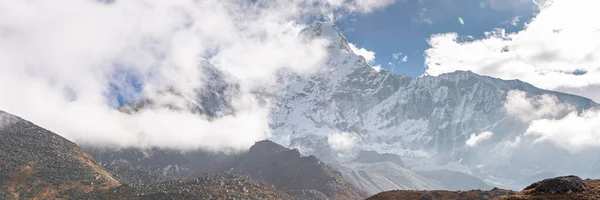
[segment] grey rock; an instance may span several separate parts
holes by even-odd
[[[532,190],[533,193],[554,194],[558,193],[562,193],[581,192],[586,190],[586,186],[582,179],[576,176],[563,176],[559,177],[547,179],[534,183],[524,189],[525,190]]]

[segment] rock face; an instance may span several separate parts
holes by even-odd
[[[76,194],[88,192],[98,189],[105,189],[119,184],[115,178],[107,171],[95,163],[89,155],[80,150],[78,146],[62,137],[16,116],[0,111],[0,183],[1,187],[0,194],[0,199],[24,199],[33,198],[44,199],[67,198]]]
[[[326,196],[325,197],[333,199],[361,199],[365,197],[363,193],[343,180],[341,174],[328,166],[314,156],[302,156],[297,149],[288,149],[271,141],[266,140],[257,142],[252,146],[248,152],[230,172],[248,175],[252,178],[257,180],[261,180],[273,185],[280,190],[303,196],[309,195],[315,198]]]
[[[523,190],[528,190],[532,193],[537,194],[549,194],[564,193],[581,192],[586,190],[586,185],[582,179],[576,176],[563,176],[559,177],[547,179],[534,183]]]
[[[375,151],[370,151],[360,150],[358,154],[357,158],[354,159],[353,162],[366,163],[389,162],[395,163],[396,164],[404,168],[404,164],[399,156],[395,154],[385,153],[381,154]]]

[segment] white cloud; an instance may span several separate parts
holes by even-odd
[[[515,117],[525,122],[529,122],[533,120],[545,118],[556,118],[564,115],[575,110],[575,107],[569,104],[562,103],[558,100],[556,96],[547,94],[539,95],[528,97],[526,92],[518,90],[512,90],[507,93],[506,101],[504,105],[504,109],[509,116]]]
[[[579,113],[572,105],[560,102],[555,96],[546,94],[527,97],[527,94],[522,91],[515,90],[508,92],[505,107],[507,114],[516,117],[529,124],[524,136],[529,136],[534,138],[534,142],[551,142],[557,146],[573,152],[578,152],[587,148],[600,147],[600,111],[596,110],[589,110]],[[522,138],[518,137],[515,143],[519,143]]]
[[[351,148],[354,147],[358,139],[358,137],[356,134],[347,132],[340,132],[338,133],[330,133],[327,138],[327,141],[331,149],[336,150],[346,150]]]
[[[426,7],[422,7],[416,15],[413,20],[413,22],[419,23],[424,22],[431,25],[432,23],[433,25],[433,20],[427,17],[426,16],[427,11],[428,11]],[[418,3],[422,6],[424,6],[422,1],[418,1]]]
[[[471,147],[475,146],[484,141],[489,139],[493,134],[492,132],[487,131],[479,134],[472,134],[466,142],[466,145]]]
[[[201,1],[187,0],[165,1],[136,0],[111,2],[66,0],[58,4],[42,0],[18,1],[0,0],[0,71],[0,109],[15,114],[80,143],[97,143],[128,146],[150,145],[183,148],[245,148],[268,136],[268,107],[258,103],[249,93],[256,86],[274,84],[276,72],[284,68],[300,72],[309,72],[326,56],[325,41],[304,42],[297,38],[298,32],[305,27],[304,20],[334,12],[369,12],[393,1],[354,1],[349,4],[332,5],[325,1],[267,1],[257,6],[250,2],[241,3],[233,0],[211,0]],[[113,109],[114,100],[107,97],[116,87],[129,100],[154,94],[169,87],[191,97],[203,85],[204,73],[198,65],[211,63],[238,79],[242,87],[241,93],[234,97],[233,108],[237,114],[217,119],[208,119],[183,112],[158,109],[127,116]],[[130,84],[131,79],[138,80],[140,87]]]
[[[521,17],[519,16],[515,16],[511,21],[511,25],[513,26],[517,26],[519,22]]]
[[[545,89],[581,88],[586,90],[592,88],[587,86],[600,84],[600,30],[600,25],[593,20],[599,18],[600,14],[596,8],[600,7],[600,1],[586,0],[554,0],[540,4],[540,13],[527,24],[524,30],[514,33],[506,33],[502,28],[489,32],[485,38],[472,41],[464,41],[455,33],[438,34],[431,37],[429,41],[431,48],[425,51],[427,68],[426,74],[437,75],[458,70],[470,70],[477,73],[507,79],[519,79]],[[577,94],[584,95],[592,93],[600,93],[600,91],[593,89],[593,91],[569,90]],[[596,96],[595,101],[600,101]]]
[[[356,54],[364,57],[367,62],[367,63],[372,64],[375,59],[375,52],[367,50],[367,49],[358,47],[352,43],[348,43],[352,51]]]
[[[392,4],[396,1],[394,0],[353,0],[355,1],[350,1],[350,4],[354,3],[354,6],[356,10],[363,12],[371,12],[374,10],[379,9]],[[348,4],[348,2],[344,2],[344,4]],[[340,1],[338,0],[332,0],[335,1]]]
[[[380,72],[381,70],[381,65],[377,65],[375,66],[371,66],[376,72]]]
[[[533,121],[528,128],[525,135],[537,137],[536,141],[540,142],[544,141],[548,141],[558,146],[575,153],[588,148],[600,147],[600,111],[596,110],[591,110],[578,114],[577,112],[573,112],[561,119],[541,119]]]
[[[392,54],[392,61],[387,63],[389,66],[394,67],[398,64],[407,62],[408,58],[408,56],[403,54],[404,53],[398,52]]]
[[[392,56],[393,60],[398,60],[402,54],[403,53],[397,52],[399,53],[393,53]]]
[[[398,53],[394,53],[392,54],[392,58],[394,62],[403,62],[401,63],[407,62],[408,57],[409,56],[405,55],[402,57],[400,57],[404,54],[399,52]]]

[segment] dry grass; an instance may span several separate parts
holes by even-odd
[[[25,186],[27,181],[32,175],[36,173],[36,172],[32,166],[30,166],[34,163],[30,162],[29,163],[29,164],[22,166],[20,170],[9,175],[9,179],[6,184],[6,189],[11,196],[15,199],[19,199],[20,196],[18,191],[21,187]]]
[[[113,187],[119,186],[120,185],[118,181],[112,176],[112,174],[105,169],[96,164],[95,162],[90,155],[86,153],[81,151],[77,146],[74,150],[76,154],[81,156],[75,156],[75,158],[83,164],[89,166],[98,177],[104,179],[105,184],[98,186],[98,189],[107,189]],[[85,191],[87,192],[91,191],[90,189],[89,191]]]

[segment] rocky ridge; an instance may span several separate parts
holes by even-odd
[[[257,142],[250,148],[248,152],[229,172],[248,175],[254,179],[261,180],[273,185],[280,190],[288,192],[291,194],[310,194],[315,198],[324,196],[333,199],[362,199],[367,195],[345,181],[339,172],[324,163],[314,156],[304,156],[296,149],[288,149],[271,141],[266,140]]]
[[[35,198],[42,199],[65,198],[75,194],[88,192],[99,189],[105,189],[119,185],[118,181],[106,170],[95,163],[89,155],[80,150],[76,144],[64,138],[19,117],[0,111],[0,183],[1,187],[0,194],[0,199],[24,199]]]

